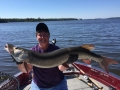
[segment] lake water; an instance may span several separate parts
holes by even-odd
[[[50,44],[52,39],[56,38],[57,42],[56,45],[57,45],[61,48],[76,46],[84,44],[93,44],[95,45],[95,49],[92,51],[94,52],[101,55],[111,58],[119,62],[120,63],[120,19],[104,19],[100,20],[84,20],[66,21],[51,21],[45,22],[48,26],[50,30],[51,35],[50,40]],[[21,47],[29,49],[37,44],[37,41],[35,35],[35,31],[36,25],[40,22],[16,22],[10,23],[12,22],[8,23],[0,23],[0,71],[13,75],[20,71],[18,70],[16,65],[12,60],[12,59],[8,53],[4,50],[4,47],[6,43],[10,43],[15,45]],[[110,65],[109,67],[109,71],[115,74],[120,75],[120,64],[117,65]],[[97,63],[93,62],[92,61],[92,65],[95,66],[99,67]]]

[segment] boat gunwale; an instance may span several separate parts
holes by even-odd
[[[100,69],[99,69],[96,67],[84,64],[84,63],[79,62],[75,62],[74,64],[73,62],[73,66],[79,70],[81,69],[82,70],[86,73],[85,74],[94,79],[106,85],[106,86],[116,88],[116,90],[120,90],[119,86],[120,88],[120,78],[116,77],[117,76],[112,73],[111,75],[111,73],[107,73]]]

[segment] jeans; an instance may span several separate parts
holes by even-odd
[[[68,90],[67,86],[67,82],[65,77],[59,84],[53,87],[49,88],[42,88],[36,85],[32,79],[31,88],[30,90]]]

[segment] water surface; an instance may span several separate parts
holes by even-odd
[[[84,20],[66,21],[51,21],[45,22],[48,26],[50,30],[51,35],[50,40],[50,44],[52,39],[56,38],[57,42],[56,46],[57,45],[61,48],[76,46],[84,44],[94,44],[95,46],[95,50],[93,50],[93,52],[113,59],[119,62],[120,63],[120,41],[120,34],[119,36],[120,30],[120,19],[104,19],[102,20]],[[10,23],[12,22],[8,23],[0,23],[0,65],[0,71],[10,74],[14,75],[15,74],[19,71],[16,65],[12,60],[12,59],[8,53],[3,48],[6,43],[10,43],[21,47],[29,49],[37,44],[37,41],[35,35],[35,31],[36,25],[40,22],[16,22]],[[120,64],[116,65],[110,65],[109,68],[110,71],[118,75],[120,75]],[[92,65],[95,66],[99,67],[97,63],[92,62]]]

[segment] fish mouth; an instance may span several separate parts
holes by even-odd
[[[7,45],[7,43],[4,47],[5,49],[8,48]]]
[[[13,46],[9,46],[11,45],[7,43],[6,44],[4,47],[4,48],[8,53],[12,54],[14,51]]]

